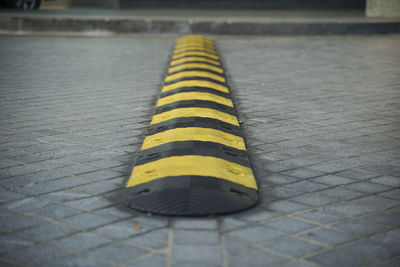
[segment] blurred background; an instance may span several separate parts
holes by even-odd
[[[170,0],[168,1],[162,0],[89,0],[42,0],[42,8],[57,8],[80,7],[94,7],[117,8],[182,8],[186,9],[201,8],[209,9],[209,8],[232,9],[257,9],[261,8],[266,9],[325,9],[329,8],[340,9],[361,9],[365,8],[366,0]]]
[[[163,9],[186,10],[201,9],[205,10],[209,9],[220,10],[310,10],[324,10],[328,11],[337,10],[343,10],[360,11],[368,17],[400,17],[400,0],[167,0],[77,0],[0,0],[1,7],[6,8],[29,10],[35,9],[46,10],[79,9],[85,8],[108,9]]]

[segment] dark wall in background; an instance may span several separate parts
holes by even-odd
[[[236,9],[240,8],[243,9],[364,9],[366,0],[120,0],[120,7],[123,8],[213,8]]]

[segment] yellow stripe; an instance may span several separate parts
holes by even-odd
[[[141,165],[135,167],[129,180],[127,187],[131,187],[140,184],[152,181],[158,179],[170,176],[175,176],[194,175],[199,176],[214,177],[230,181],[253,189],[257,189],[257,187],[255,179],[251,169],[219,158],[189,155],[191,156],[175,156],[161,159],[156,161]]]
[[[202,57],[184,57],[186,58],[176,59],[178,60],[173,60],[170,62],[170,66],[173,66],[179,64],[193,61],[200,62],[205,62],[213,64],[219,66],[220,64],[219,62],[214,60]]]
[[[190,35],[186,35],[178,38],[178,40],[193,38],[203,38],[209,40],[210,40],[212,39],[208,37],[200,34],[188,34]]]
[[[229,123],[233,125],[239,126],[239,123],[236,117],[232,115],[213,109],[208,108],[190,107],[188,108],[179,108],[164,112],[159,114],[155,114],[152,119],[151,124],[155,124],[159,123],[176,118],[189,117],[196,117],[211,118],[219,120],[223,122]]]
[[[212,129],[208,128],[192,127],[185,128],[177,128],[151,135],[146,137],[143,143],[141,150],[145,150],[154,147],[162,145],[167,143],[181,141],[194,141],[213,142],[218,143],[241,150],[246,150],[244,141],[242,137],[237,136],[226,133],[219,130]]]
[[[224,86],[210,81],[196,80],[188,80],[184,81],[180,81],[172,84],[166,85],[163,87],[162,92],[165,92],[179,88],[186,87],[204,87],[209,88],[226,93],[230,93],[229,92],[228,88]]]
[[[214,94],[201,92],[182,92],[184,93],[179,93],[161,98],[157,101],[157,106],[161,106],[169,104],[174,102],[188,100],[202,100],[211,101],[231,107],[233,107],[233,104],[231,100],[227,98],[219,96]]]
[[[202,56],[211,58],[217,60],[219,59],[219,57],[215,55],[203,52],[197,52],[194,51],[190,52],[185,52],[181,53],[178,55],[174,55],[173,54],[172,59],[180,58],[178,57],[191,56]]]
[[[182,40],[177,42],[176,45],[189,44],[199,44],[210,45],[214,45],[214,42],[206,40],[198,39],[188,39],[186,40]]]
[[[177,43],[187,42],[190,41],[205,42],[209,43],[213,43],[213,42],[210,38],[202,36],[185,36],[187,37],[182,37],[177,40]]]
[[[179,45],[175,46],[174,51],[182,50],[193,49],[197,49],[210,50],[214,52],[216,51],[214,46],[207,45],[201,44],[186,44],[184,45]]]
[[[170,67],[168,71],[170,73],[175,72],[180,70],[191,69],[191,68],[198,69],[205,69],[220,73],[222,74],[224,69],[217,67],[202,63],[186,63],[175,67]]]
[[[178,73],[169,75],[165,78],[165,82],[167,82],[183,78],[188,78],[193,77],[191,78],[198,77],[209,78],[220,82],[224,82],[226,81],[224,77],[219,75],[204,71],[183,71]]]
[[[178,55],[185,52],[191,52],[195,51],[209,53],[214,55],[218,55],[217,54],[215,50],[199,47],[187,47],[189,48],[185,48],[175,49],[173,53],[175,54],[173,55]]]

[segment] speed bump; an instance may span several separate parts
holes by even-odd
[[[200,35],[189,35],[178,39],[172,54],[170,63],[150,125],[123,195],[123,202],[131,208],[149,213],[169,215],[185,215],[198,216],[231,213],[249,208],[258,203],[258,187],[249,160],[241,130],[223,68],[214,43],[211,39]]]

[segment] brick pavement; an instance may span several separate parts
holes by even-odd
[[[9,37],[1,36],[0,41],[0,200],[0,265],[5,266],[225,266],[360,266],[398,266],[400,259],[400,197],[399,101],[400,95],[400,38],[396,36],[380,37],[244,38],[234,37],[216,38],[227,69],[255,170],[260,186],[262,201],[258,207],[242,213],[214,218],[168,218],[134,212],[121,206],[118,194],[126,181],[150,119],[175,37],[95,38]]]

